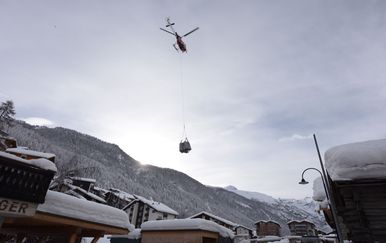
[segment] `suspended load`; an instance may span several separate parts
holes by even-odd
[[[181,153],[187,153],[191,150],[191,146],[187,138],[186,137],[183,141],[182,139],[179,145],[179,149]]]

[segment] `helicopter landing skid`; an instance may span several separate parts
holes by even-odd
[[[174,49],[178,52],[179,52],[179,51],[176,44],[173,44]]]

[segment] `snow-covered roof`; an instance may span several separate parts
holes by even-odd
[[[234,228],[236,229],[237,228],[242,228],[246,229],[250,231],[254,231],[252,229],[247,227],[243,225],[238,225]]]
[[[255,225],[261,223],[273,223],[278,225],[279,226],[281,225],[277,222],[273,220],[257,220],[259,221],[255,222]]]
[[[288,239],[283,238],[278,236],[263,236],[265,237],[255,239],[254,243],[255,242],[273,242],[278,243],[282,241],[282,240],[286,240],[288,241],[283,241],[283,243],[286,242],[286,243],[289,242]]]
[[[139,200],[156,210],[163,213],[167,213],[178,216],[178,212],[177,212],[169,207],[162,203],[150,200],[143,197],[142,196],[134,195],[136,199],[136,200],[133,201],[127,206],[122,210],[124,210],[134,203]]]
[[[0,156],[6,158],[13,160],[15,160],[19,162],[31,165],[42,169],[57,172],[57,170],[56,165],[52,162],[48,160],[43,158],[27,160],[19,157],[15,155],[9,153],[1,152],[0,150]]]
[[[215,219],[216,219],[226,224],[230,225],[234,227],[238,226],[239,225],[233,222],[220,217],[212,214],[205,211],[203,211],[201,212],[196,214],[189,217],[189,218],[193,219],[191,218],[196,218],[198,216],[203,214]]]
[[[82,188],[71,184],[65,183],[65,184],[73,190],[78,191],[84,194],[85,195],[87,195],[97,201],[101,203],[107,203],[104,199],[92,193],[87,191]]]
[[[84,200],[62,193],[48,190],[44,204],[40,204],[37,209],[38,212],[42,212],[71,218],[86,221],[97,223],[105,225],[129,229],[130,231],[134,229],[133,225],[129,224],[129,219],[127,214],[122,210],[91,201]]]
[[[55,154],[49,153],[45,153],[43,152],[26,149],[25,147],[19,147],[15,148],[10,148],[6,149],[6,152],[12,153],[16,153],[21,154],[28,155],[32,156],[37,157],[48,159],[55,157]]]
[[[113,194],[122,199],[127,201],[131,201],[137,198],[133,195],[118,189],[114,188],[110,188],[109,192],[113,193]]]
[[[287,223],[287,224],[298,223],[305,223],[303,222],[308,223],[309,223],[313,225],[316,225],[314,223],[306,219],[302,219],[304,220],[292,220]]]
[[[202,219],[172,219],[174,220],[169,220],[147,221],[141,225],[142,232],[149,231],[158,231],[181,230],[199,230],[215,232],[219,233],[221,236],[226,237],[234,238],[234,235],[232,231],[222,226],[217,224],[214,222]]]
[[[68,177],[72,180],[81,181],[87,182],[94,183],[96,182],[96,180],[92,178],[76,177]]]
[[[380,140],[375,140],[353,143],[342,145],[331,148],[325,152],[325,162],[326,168],[332,180],[336,181],[343,180],[368,179],[386,179],[386,139],[382,139]]]
[[[321,177],[318,177],[314,180],[313,185],[313,200],[321,202],[325,200],[326,198],[326,194],[324,188],[323,181]]]

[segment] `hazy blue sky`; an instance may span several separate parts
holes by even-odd
[[[317,133],[322,151],[339,144],[386,137],[386,84],[386,1],[327,0],[237,1],[106,1],[94,0],[74,1],[42,0],[28,1],[0,0],[0,99],[14,99],[18,119],[41,118],[39,124],[67,127],[117,144],[133,157],[143,163],[180,170],[207,185],[224,186],[231,184],[241,189],[262,192],[277,197],[300,197],[311,196],[311,187],[297,185],[302,169],[319,165],[311,135]],[[175,28],[182,34],[197,26],[201,29],[186,38],[188,54],[179,54],[173,49],[174,37],[158,29],[164,25],[166,15],[176,22]],[[187,132],[193,148],[190,154],[180,154],[177,147],[182,135],[181,90],[180,83],[182,69],[184,81]],[[306,178],[311,180],[317,175],[310,171]]]

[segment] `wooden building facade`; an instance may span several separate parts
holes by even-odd
[[[306,220],[294,220],[287,223],[291,233],[291,235],[296,236],[317,236],[317,231],[314,223],[311,222]]]
[[[279,236],[281,235],[280,230],[281,232],[281,228],[280,224],[274,221],[270,220],[260,220],[255,223],[256,229],[256,234],[258,237],[273,236]]]

